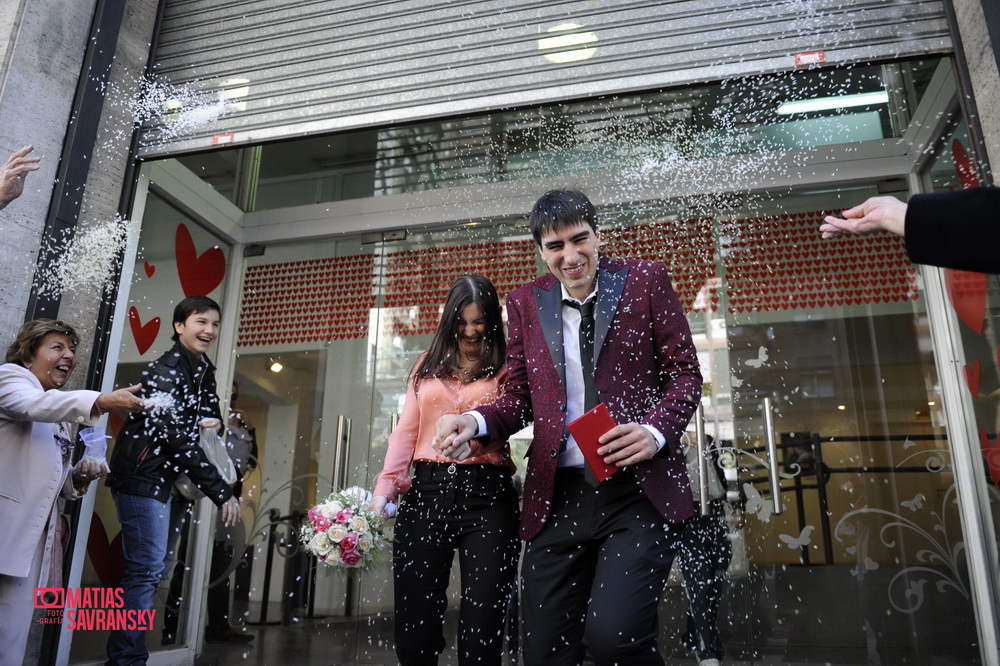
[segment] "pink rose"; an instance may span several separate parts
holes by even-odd
[[[354,551],[356,547],[358,542],[358,538],[357,534],[350,532],[339,542],[342,549],[346,552]]]
[[[343,523],[347,523],[354,516],[354,512],[353,508],[349,507],[338,512],[336,516],[336,521]]]
[[[322,515],[317,513],[313,519],[312,517],[312,521],[317,531],[324,531],[328,529],[331,525],[331,521]]]
[[[353,550],[342,553],[342,559],[345,564],[352,567],[358,564],[362,560],[362,556],[356,550]]]

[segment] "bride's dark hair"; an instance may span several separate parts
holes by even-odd
[[[429,349],[421,358],[413,372],[414,390],[418,390],[420,381],[425,378],[449,376],[459,369],[458,325],[462,311],[470,304],[478,304],[484,313],[486,328],[478,365],[469,378],[478,379],[495,375],[505,363],[506,343],[499,300],[495,287],[487,278],[477,275],[465,275],[458,278],[450,288],[436,333]]]

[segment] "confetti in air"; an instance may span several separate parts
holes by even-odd
[[[102,294],[110,288],[118,272],[118,262],[134,229],[134,223],[119,216],[112,220],[96,223],[80,230],[71,238],[54,239],[49,242],[49,250],[55,257],[39,274],[37,288],[40,295],[55,297],[69,291],[80,293],[89,290]]]
[[[144,405],[149,414],[153,416],[161,414],[170,414],[176,406],[176,402],[173,396],[167,392],[155,391],[144,399]]]
[[[197,127],[217,120],[233,106],[232,102],[221,98],[215,93],[196,89],[192,87],[172,84],[157,78],[149,77],[142,81],[136,94],[116,96],[120,103],[125,105],[133,119],[135,126],[156,125],[156,139],[162,141],[172,140],[187,133]]]

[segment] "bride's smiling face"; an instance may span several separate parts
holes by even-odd
[[[481,306],[475,303],[470,303],[464,307],[459,315],[456,325],[456,334],[460,352],[467,357],[478,357],[482,351],[482,345],[486,332],[486,317]]]

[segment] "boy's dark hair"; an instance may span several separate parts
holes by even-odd
[[[213,310],[221,314],[221,309],[217,302],[207,296],[200,295],[188,297],[178,303],[174,310],[173,319],[173,324],[180,323],[185,323],[188,318],[193,314],[199,314]],[[174,332],[170,339],[175,342],[180,339],[175,327]]]
[[[537,245],[541,248],[541,238],[546,232],[555,230],[585,222],[596,232],[597,228],[596,219],[596,209],[590,200],[582,192],[575,190],[551,190],[540,197],[534,206],[530,216],[530,227],[532,235]]]

